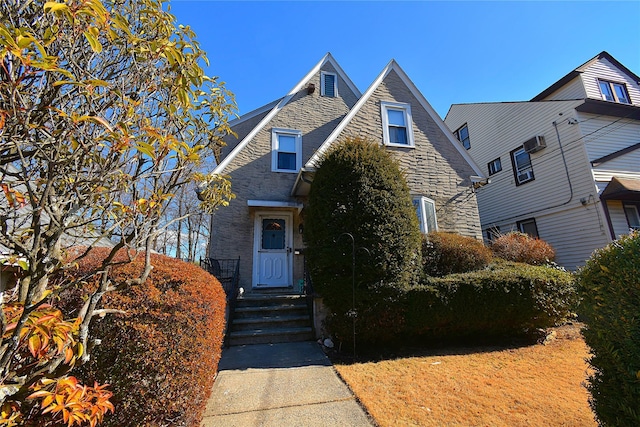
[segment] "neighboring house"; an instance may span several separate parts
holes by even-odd
[[[246,289],[293,287],[304,277],[304,207],[318,159],[331,145],[348,135],[368,137],[386,146],[399,160],[414,198],[423,231],[438,229],[481,238],[477,205],[472,181],[483,179],[481,172],[419,91],[395,61],[391,61],[364,94],[360,92],[331,55],[327,54],[291,91],[282,98],[244,115],[231,123],[238,138],[229,138],[215,172],[230,176],[236,197],[228,206],[217,211],[213,216],[209,256],[214,259],[240,258],[240,285]]]
[[[606,52],[602,52],[568,74],[528,102],[507,102],[452,105],[444,121],[458,138],[460,143],[489,176],[490,184],[478,189],[477,195],[484,238],[490,240],[497,234],[517,230],[536,236],[550,243],[556,250],[558,263],[570,269],[582,265],[595,249],[602,247],[633,228],[640,228],[640,78]]]

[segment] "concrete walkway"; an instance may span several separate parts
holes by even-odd
[[[314,342],[248,345],[227,348],[223,352],[217,376],[201,427],[246,427],[261,426],[265,427],[310,426],[365,426],[370,427],[374,425],[356,401],[350,390],[340,379],[318,344]]]

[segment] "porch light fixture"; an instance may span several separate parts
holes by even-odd
[[[298,229],[299,234],[303,234],[304,230],[304,226],[303,223],[300,223]]]

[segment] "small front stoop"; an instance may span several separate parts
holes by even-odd
[[[313,340],[314,336],[305,295],[291,294],[261,294],[253,293],[244,295],[237,299],[228,340],[230,346],[240,345],[302,341]]]

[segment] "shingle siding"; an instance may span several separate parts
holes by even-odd
[[[410,190],[413,194],[426,196],[436,201],[436,206],[439,229],[443,231],[454,231],[469,236],[481,238],[477,201],[471,189],[470,175],[474,175],[473,170],[435,123],[395,72],[391,71],[343,131],[338,139],[345,136],[366,136],[382,144],[383,133],[380,101],[402,102],[411,104],[413,133],[415,140],[415,148],[387,147],[400,162],[405,173]]]

